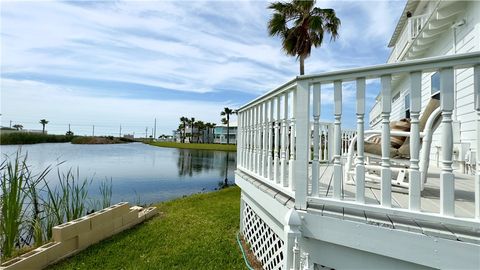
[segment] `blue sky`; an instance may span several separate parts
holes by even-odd
[[[220,119],[219,112],[226,106],[235,108],[292,78],[298,74],[298,64],[294,58],[286,56],[281,50],[280,39],[268,37],[266,27],[270,14],[267,1],[10,1],[1,1],[1,125],[6,126],[18,123],[29,129],[40,129],[39,119],[45,118],[51,122],[46,126],[50,133],[64,133],[70,123],[75,134],[91,134],[93,124],[97,134],[118,134],[120,124],[124,133],[144,134],[147,126],[150,131],[157,117],[157,134],[170,134],[178,125],[178,117],[185,116],[218,123]],[[335,9],[342,22],[339,39],[332,44],[326,39],[323,46],[314,50],[306,65],[306,74],[384,63],[390,53],[387,44],[406,1],[317,1],[317,6]],[[345,126],[353,127],[353,118],[354,90],[346,88],[344,93],[345,105]],[[325,103],[322,119],[331,119],[331,92],[325,91],[322,98]],[[378,92],[378,86],[372,83],[366,93],[370,104]]]

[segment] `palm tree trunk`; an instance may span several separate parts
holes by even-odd
[[[227,113],[227,146],[229,143],[229,116]]]
[[[46,125],[42,124],[42,134],[45,134],[45,126]]]
[[[300,75],[304,75],[305,71],[304,67],[304,63],[305,57],[301,55],[300,56]]]

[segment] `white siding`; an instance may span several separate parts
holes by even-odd
[[[456,71],[456,111],[453,116],[460,122],[460,137],[462,142],[470,143],[473,148],[476,134],[474,122],[476,117],[473,105],[473,68]],[[457,21],[463,18],[467,22],[457,29],[456,53],[465,53],[480,50],[480,1],[471,1],[467,3],[466,11]],[[453,29],[449,29],[433,44],[421,58],[453,54]],[[400,98],[392,104],[391,120],[397,120],[405,117],[404,106],[404,98],[408,89],[408,79],[404,79],[393,88],[392,96],[401,91]],[[422,76],[422,107],[426,106],[431,97],[431,75],[434,73],[427,73]],[[440,139],[439,130],[438,128],[433,137],[432,146],[440,145]],[[435,147],[432,151],[431,158],[435,158]]]

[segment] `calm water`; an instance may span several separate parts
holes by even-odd
[[[106,178],[112,179],[113,190],[112,203],[122,201],[152,203],[171,199],[194,193],[213,190],[218,187],[218,183],[224,180],[227,172],[229,182],[233,183],[234,179],[233,172],[236,165],[236,153],[230,153],[218,151],[210,151],[155,147],[139,143],[108,145],[78,145],[67,143],[1,146],[1,153],[10,155],[21,148],[23,154],[28,153],[28,162],[34,171],[38,172],[49,165],[54,165],[66,161],[58,167],[61,171],[79,167],[81,178],[94,178],[89,190],[91,197],[98,197],[98,184]],[[48,181],[52,183],[57,182],[58,177],[56,171],[52,171],[48,177]]]

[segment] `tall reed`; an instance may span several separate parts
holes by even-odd
[[[112,180],[111,178],[109,182],[108,179],[106,179],[100,183],[99,189],[101,197],[101,204],[102,208],[106,208],[110,206],[111,205],[112,191]]]
[[[26,165],[26,157],[22,160],[18,152],[13,161],[7,160],[2,161],[0,166],[1,176],[0,182],[1,190],[1,201],[0,230],[2,257],[10,257],[14,249],[15,245],[19,245],[20,228],[24,220],[24,211],[23,206],[24,202],[27,197],[25,190],[26,188],[26,179],[30,174],[27,166]]]

